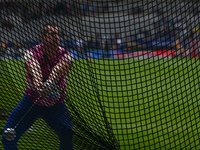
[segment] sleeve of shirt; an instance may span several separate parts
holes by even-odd
[[[30,50],[26,51],[26,53],[24,55],[24,60],[25,64],[33,62],[34,58],[34,55],[32,50]]]

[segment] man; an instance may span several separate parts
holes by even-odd
[[[27,129],[29,129],[38,118],[43,118],[47,123],[55,132],[58,136],[60,141],[60,150],[69,150],[73,149],[72,138],[72,125],[70,115],[64,102],[65,97],[66,93],[66,87],[68,75],[68,72],[72,65],[72,56],[62,48],[59,45],[59,38],[58,27],[52,24],[47,24],[42,28],[41,39],[41,44],[36,46],[30,50],[25,54],[26,83],[25,92],[23,98],[12,112],[7,121],[5,127],[2,140],[3,145],[6,150],[17,149],[17,143],[20,138]],[[7,139],[5,135],[5,131],[9,128],[14,128],[16,133],[16,137],[12,140]]]
[[[185,53],[185,57],[192,57],[193,47],[194,43],[192,37],[192,35],[191,35],[189,36],[188,36],[185,42],[185,46],[184,44],[186,50]]]

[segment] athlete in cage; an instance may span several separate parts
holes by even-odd
[[[64,102],[66,94],[66,89],[68,74],[68,72],[72,65],[72,56],[62,48],[59,45],[59,34],[58,27],[53,24],[47,24],[42,28],[41,35],[41,44],[38,45],[27,51],[24,57],[25,61],[26,75],[26,87],[24,95],[22,99],[16,107],[12,112],[8,118],[4,130],[2,140],[3,145],[6,150],[17,149],[17,143],[26,130],[29,129],[38,118],[43,118],[47,123],[55,132],[58,136],[60,141],[60,149],[65,150],[69,150],[73,149],[72,136],[73,136],[72,129],[72,124],[69,112]]]

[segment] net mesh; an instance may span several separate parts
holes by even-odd
[[[85,0],[17,1],[8,0],[0,2],[0,38],[1,42],[0,61],[0,119],[1,138],[5,135],[6,121],[13,125],[12,129],[18,122],[14,119],[8,119],[9,116],[19,114],[12,111],[22,99],[24,95],[26,78],[25,73],[24,56],[27,51],[33,47],[41,44],[41,29],[47,22],[55,25],[59,28],[60,46],[73,55],[73,67],[67,72],[69,73],[64,103],[69,111],[72,122],[73,132],[64,132],[66,128],[62,128],[57,121],[50,120],[57,127],[52,129],[47,121],[42,118],[37,119],[26,131],[21,137],[17,144],[19,149],[60,149],[63,138],[56,130],[63,131],[66,135],[70,134],[73,139],[73,148],[79,150],[88,149],[95,150],[110,149],[115,150],[139,149],[199,149],[199,129],[200,125],[199,112],[199,62],[199,2],[183,0],[142,0],[92,0]],[[2,139],[0,150],[9,142]],[[60,122],[65,122],[68,118],[62,118]],[[56,109],[53,114],[62,110]],[[27,115],[28,110],[22,113]],[[30,109],[36,109],[35,105]]]

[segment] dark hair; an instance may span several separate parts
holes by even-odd
[[[45,24],[41,30],[41,34],[44,35],[49,32],[49,30],[48,26],[50,26],[56,28],[57,26],[56,25],[51,23],[46,23],[48,24]]]

